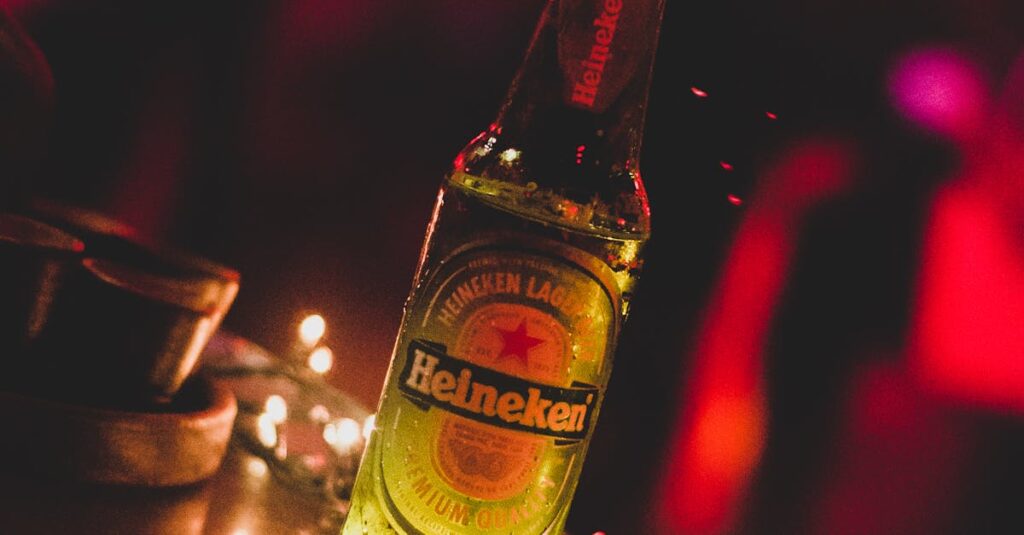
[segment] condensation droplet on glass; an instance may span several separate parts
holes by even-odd
[[[504,163],[509,164],[514,162],[519,159],[520,151],[513,148],[509,148],[504,151],[500,154],[500,158]]]

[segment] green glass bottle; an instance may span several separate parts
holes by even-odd
[[[649,210],[638,163],[647,97],[664,0],[551,0],[545,9],[529,49],[496,121],[457,156],[439,192],[378,410],[376,424],[356,480],[344,535],[421,534],[561,534],[611,370],[614,348],[642,263],[641,251],[650,233]]]

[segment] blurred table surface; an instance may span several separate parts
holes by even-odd
[[[135,535],[300,535],[339,532],[347,504],[333,497],[321,480],[337,465],[354,474],[360,449],[339,458],[321,438],[324,423],[307,419],[311,408],[319,409],[328,418],[353,418],[362,423],[370,413],[346,394],[334,389],[313,374],[303,374],[248,340],[222,331],[213,338],[203,354],[204,375],[210,375],[233,391],[239,407],[231,441],[220,468],[209,478],[191,485],[169,488],[103,485],[63,478],[36,459],[13,457],[0,460],[0,534]],[[272,450],[260,445],[257,413],[271,394],[287,405],[290,417],[276,428],[274,441],[293,441],[286,450]],[[66,444],[69,451],[89,444]],[[52,455],[52,446],[38,450]]]
[[[7,534],[104,534],[245,535],[339,533],[341,517],[331,502],[307,491],[293,487],[275,476],[261,459],[232,443],[219,471],[208,480],[181,488],[116,487],[64,482],[24,475],[11,470],[0,470],[0,532]]]

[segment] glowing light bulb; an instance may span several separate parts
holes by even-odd
[[[328,409],[323,405],[318,404],[311,408],[308,414],[309,419],[315,422],[320,423],[327,423],[330,419],[330,413]]]
[[[372,433],[375,428],[375,414],[367,417],[363,424],[362,431],[362,435],[364,440],[368,441]]]
[[[326,323],[323,317],[318,314],[312,314],[303,319],[299,327],[299,334],[301,342],[308,346],[313,346],[321,340],[326,331]]]
[[[282,423],[287,419],[288,411],[287,404],[281,396],[275,394],[269,396],[266,400],[264,406],[264,413],[274,425]]]
[[[334,357],[333,353],[327,346],[321,346],[313,351],[308,358],[308,365],[316,374],[323,374],[332,369]]]
[[[257,438],[262,445],[268,448],[274,447],[278,441],[277,431],[275,422],[271,419],[269,414],[263,413],[257,418]]]
[[[358,422],[350,418],[342,418],[326,425],[323,432],[323,439],[336,450],[341,453],[347,453],[352,446],[358,442],[362,434],[362,430]]]
[[[264,478],[268,472],[268,468],[266,462],[259,458],[250,458],[246,464],[246,470],[248,474],[256,478]]]

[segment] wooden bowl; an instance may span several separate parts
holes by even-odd
[[[10,470],[24,470],[39,475],[69,480],[121,485],[156,486],[178,486],[197,482],[210,476],[218,470],[227,448],[237,410],[236,401],[231,391],[223,386],[199,376],[189,382],[171,404],[157,412],[133,412],[91,408],[11,393],[0,393],[0,423],[4,428],[4,438],[0,443],[0,454]]]

